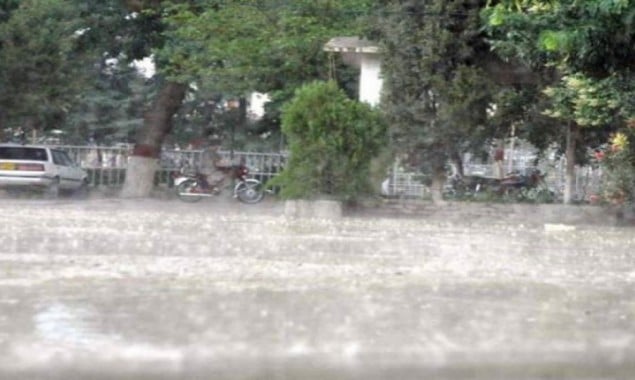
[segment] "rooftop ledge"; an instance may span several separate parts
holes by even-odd
[[[325,44],[324,49],[325,51],[336,52],[365,53],[379,53],[379,46],[374,42],[356,37],[335,37],[330,40]]]

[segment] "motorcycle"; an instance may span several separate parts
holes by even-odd
[[[461,198],[475,196],[480,193],[488,193],[503,197],[519,199],[524,199],[532,192],[536,193],[531,196],[535,196],[539,193],[544,193],[541,198],[553,198],[553,194],[548,188],[544,180],[545,175],[540,172],[540,170],[531,168],[524,173],[516,172],[508,173],[505,177],[501,178],[485,177],[476,175],[466,176],[462,176],[456,175],[449,178],[445,194]]]
[[[223,187],[229,187],[223,184],[229,179],[233,179],[235,183],[233,190],[233,197],[244,203],[251,204],[260,202],[264,197],[264,187],[260,180],[253,178],[248,178],[249,170],[244,164],[219,167],[217,168],[224,173],[224,177],[220,182],[212,185],[207,183],[206,176],[196,171],[184,166],[174,176],[174,184],[178,198],[183,201],[188,202],[196,202],[206,197],[211,197],[221,194]]]

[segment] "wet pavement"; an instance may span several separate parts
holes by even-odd
[[[469,217],[448,219],[417,216],[391,217],[360,213],[337,220],[286,218],[281,203],[269,201],[256,205],[244,205],[216,197],[193,205],[173,200],[117,200],[57,201],[0,199],[0,379],[558,379],[633,379],[635,370],[635,230],[626,227],[542,223],[536,215],[531,222],[475,223]]]

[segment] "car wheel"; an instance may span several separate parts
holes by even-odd
[[[74,191],[73,193],[73,197],[79,199],[87,199],[89,194],[88,183],[85,181],[83,181],[81,186]]]
[[[60,187],[59,189],[60,182],[59,178],[56,177],[50,185],[46,188],[45,193],[45,197],[48,199],[55,199],[59,197]]]

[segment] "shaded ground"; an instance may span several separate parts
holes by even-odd
[[[504,218],[490,218],[486,208],[432,210],[420,205],[398,205],[389,209],[357,211],[339,220],[287,219],[280,203],[270,202],[249,206],[217,199],[189,205],[173,200],[128,200],[50,201],[0,199],[4,217],[0,222],[0,378],[5,379],[487,379],[630,379],[635,377],[635,235],[630,228],[588,224],[569,225],[553,218],[562,212],[543,211],[553,219],[545,220],[523,208],[505,212]]]

